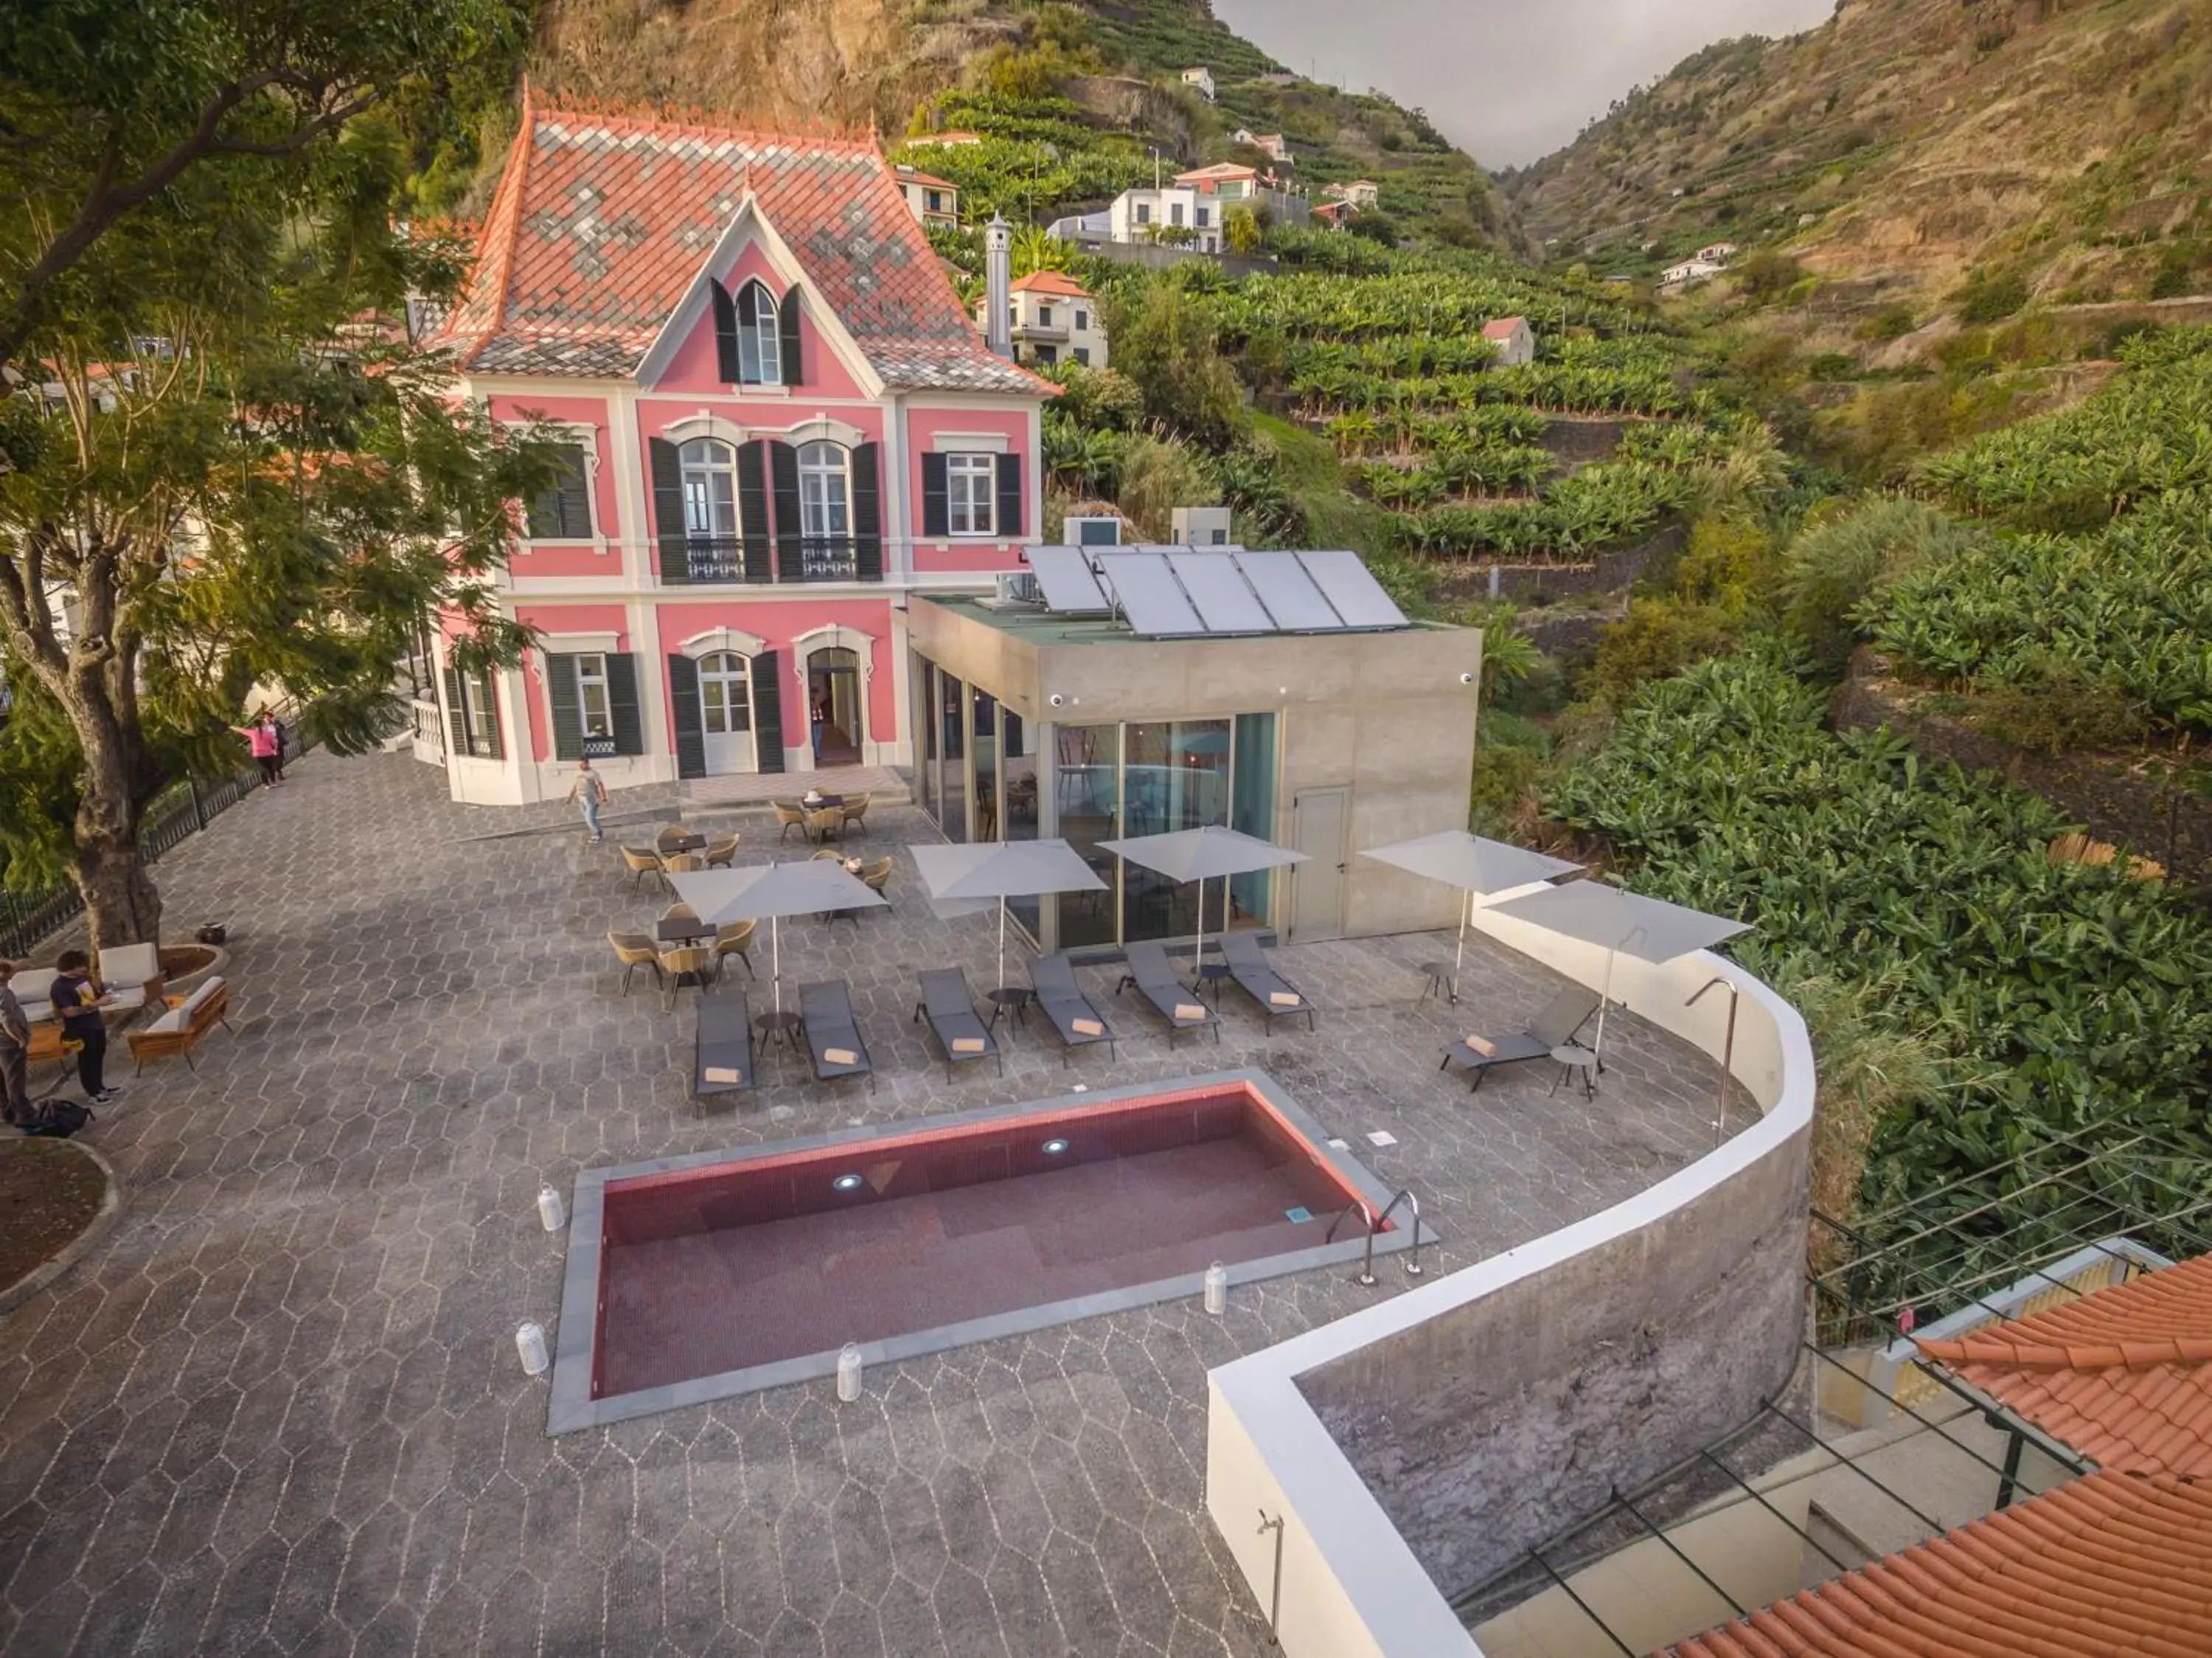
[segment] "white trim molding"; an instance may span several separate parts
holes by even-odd
[[[864,685],[872,680],[875,671],[874,646],[878,642],[876,637],[842,624],[826,624],[792,637],[789,643],[794,660],[797,677],[804,685],[807,674],[806,658],[813,650],[828,648],[843,648],[854,650],[860,665]]]
[[[586,505],[592,532],[586,536],[538,538],[528,535],[528,503],[523,503],[522,533],[515,538],[521,547],[564,548],[590,546],[597,555],[605,556],[612,550],[617,538],[609,536],[598,499],[598,482],[602,464],[599,447],[602,428],[593,423],[551,418],[541,422],[509,419],[500,422],[501,427],[520,431],[540,425],[564,441],[574,443],[583,450]]]
[[[773,435],[795,446],[817,442],[830,442],[850,450],[875,441],[863,430],[817,412],[813,417],[778,431],[759,429],[763,436]]]
[[[654,436],[677,444],[703,439],[716,439],[737,447],[749,440],[749,428],[708,410],[702,409],[696,413],[666,424]]]
[[[768,642],[760,636],[725,626],[720,626],[682,639],[677,649],[678,653],[696,660],[722,652],[732,652],[750,658],[760,655],[768,650]]]
[[[612,631],[555,632],[541,631],[539,650],[541,655],[600,653],[621,654],[618,633]]]
[[[932,453],[968,453],[988,452],[1004,454],[1012,452],[1011,442],[1004,433],[981,432],[953,432],[939,431],[933,435],[930,448]]]

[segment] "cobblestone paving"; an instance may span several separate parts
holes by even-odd
[[[871,1369],[864,1401],[841,1407],[826,1381],[549,1439],[544,1381],[521,1374],[513,1330],[557,1312],[562,1250],[538,1226],[534,1193],[584,1167],[1064,1092],[1072,1076],[1042,1040],[1017,1043],[1004,1080],[968,1073],[951,1086],[909,1017],[915,968],[955,959],[990,983],[991,923],[933,917],[902,854],[893,913],[852,928],[785,927],[786,978],[846,974],[883,1083],[874,1094],[791,1082],[703,1112],[687,1097],[690,1018],[642,990],[623,1000],[603,932],[652,916],[609,845],[586,848],[563,811],[453,807],[438,771],[403,757],[313,758],[162,863],[172,936],[216,917],[230,923],[235,1031],[133,1082],[92,1134],[130,1187],[126,1215],[101,1251],[0,1323],[0,1650],[27,1655],[741,1654],[857,1658],[1263,1654],[1265,1630],[1202,1510],[1206,1368],[1401,1288],[1363,1291],[1334,1270],[1237,1290],[1225,1319],[1173,1304]],[[1639,1190],[1711,1144],[1709,1064],[1626,1018],[1612,1023],[1604,1089],[1587,1104],[1531,1066],[1495,1076],[1477,1098],[1435,1070],[1448,1031],[1525,1020],[1552,987],[1517,958],[1471,947],[1462,1011],[1416,1002],[1434,936],[1298,947],[1284,964],[1323,1009],[1319,1034],[1264,1033],[1232,998],[1222,1045],[1170,1055],[1148,1012],[1108,1002],[1109,970],[1083,975],[1132,1040],[1117,1066],[1088,1054],[1073,1075],[1123,1082],[1260,1064],[1393,1186],[1410,1183],[1445,1239],[1438,1266],[1462,1265]],[[931,832],[908,808],[871,823],[883,848]],[[617,797],[616,820],[676,808],[665,791]],[[760,819],[745,819],[747,859],[768,854]]]

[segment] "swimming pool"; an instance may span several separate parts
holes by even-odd
[[[1223,1261],[1233,1284],[1360,1256],[1364,1225],[1354,1216],[1324,1241],[1333,1222],[1354,1204],[1380,1213],[1389,1193],[1260,1072],[1240,1071],[1143,1088],[1106,1091],[584,1173],[576,1188],[549,1427],[554,1433],[831,1374],[842,1345],[856,1342],[869,1362],[905,1357],[1200,1292],[1207,1265]],[[1392,1226],[1376,1238],[1376,1253],[1408,1246],[1410,1235]]]

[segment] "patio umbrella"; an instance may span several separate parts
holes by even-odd
[[[1462,964],[1468,921],[1474,894],[1488,894],[1573,872],[1581,865],[1461,830],[1451,830],[1363,851],[1359,856],[1388,863],[1418,875],[1462,889],[1462,899],[1454,966],[1455,985]]]
[[[886,906],[887,901],[834,860],[812,859],[802,862],[743,868],[672,873],[667,878],[679,899],[692,907],[703,923],[720,925],[744,919],[769,919],[772,924],[772,995],[775,1011],[780,1014],[780,918],[789,916]]]
[[[1207,879],[1228,877],[1305,862],[1309,856],[1229,828],[1210,825],[1200,828],[1097,843],[1101,850],[1111,852],[1180,882],[1197,881],[1200,886],[1195,961],[1202,962],[1204,929],[1204,884]]]
[[[1105,890],[1106,885],[1063,838],[1042,838],[1035,840],[959,844],[930,844],[909,846],[925,884],[943,913],[959,913],[969,903],[981,906],[995,900],[999,916],[998,986],[1004,989],[1006,899],[1068,892]]]
[[[1631,893],[1594,881],[1582,881],[1509,899],[1489,907],[1492,913],[1531,922],[1559,934],[1606,948],[1608,953],[1595,1049],[1601,1052],[1613,961],[1622,950],[1640,960],[1657,965],[1748,930],[1746,923]]]

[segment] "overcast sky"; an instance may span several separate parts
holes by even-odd
[[[1831,14],[1833,0],[1213,0],[1213,9],[1224,22],[1291,68],[1359,91],[1373,86],[1407,106],[1423,107],[1437,127],[1490,168],[1522,165],[1571,141],[1581,126],[1636,83],[1655,80],[1683,58],[1714,40],[1748,34],[1782,35],[1808,27]]]

